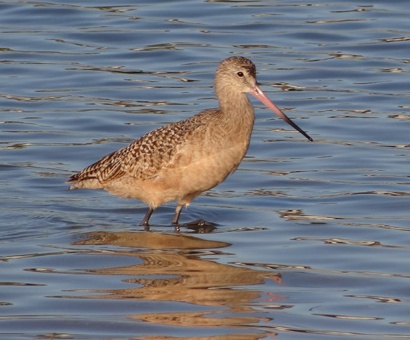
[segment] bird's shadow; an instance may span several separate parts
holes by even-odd
[[[189,222],[182,224],[172,225],[173,229],[174,227],[174,232],[179,233],[181,232],[181,229],[187,229],[194,233],[204,234],[205,233],[211,233],[217,229],[217,224],[215,223],[206,221],[202,219],[201,219],[190,222]],[[156,226],[149,225],[148,226],[144,226],[144,231],[154,231],[155,227]]]

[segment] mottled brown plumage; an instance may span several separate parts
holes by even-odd
[[[242,57],[230,57],[220,63],[216,73],[214,85],[220,108],[205,110],[187,119],[164,126],[146,134],[129,145],[110,154],[71,177],[68,182],[74,183],[69,189],[87,188],[92,189],[104,189],[120,197],[140,199],[150,207],[141,224],[146,226],[154,209],[167,202],[178,201],[172,224],[177,224],[182,207],[189,205],[192,199],[223,181],[230,173],[234,172],[245,155],[248,147],[254,122],[254,111],[246,93],[250,93],[261,101],[311,141],[311,138],[276,107],[263,93],[257,84],[255,65],[249,60]]]

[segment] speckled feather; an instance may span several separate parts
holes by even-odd
[[[102,184],[115,180],[125,175],[134,177],[135,179],[144,180],[157,176],[159,171],[164,169],[171,164],[180,151],[181,147],[185,141],[189,140],[189,135],[193,134],[197,128],[206,127],[206,121],[212,117],[205,117],[209,116],[212,110],[206,110],[185,120],[169,124],[152,131],[144,135],[127,146],[109,154],[86,168],[80,172],[70,177],[69,182],[77,182],[96,179]]]

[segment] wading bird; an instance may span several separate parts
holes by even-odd
[[[181,209],[189,204],[195,197],[219,184],[235,171],[247,152],[254,123],[254,109],[248,98],[248,93],[254,96],[290,125],[312,142],[312,138],[283,113],[262,91],[257,83],[255,65],[248,59],[236,56],[222,60],[217,69],[214,82],[214,87],[220,108],[207,109],[187,119],[161,127],[144,135],[130,144],[104,157],[71,177],[68,182],[73,183],[70,189],[103,189],[120,197],[137,199],[147,204],[149,208],[140,225],[148,226],[151,215],[156,208],[167,202],[176,201],[177,205],[172,223],[178,225]]]

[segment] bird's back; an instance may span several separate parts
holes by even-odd
[[[190,135],[205,133],[205,129],[209,126],[209,121],[212,120],[212,115],[218,110],[210,109],[202,112],[185,120],[170,124],[159,128],[144,135],[127,146],[107,155],[101,159],[71,177],[68,182],[74,183],[69,189],[86,188],[94,189],[103,188],[110,182],[117,180],[122,177],[129,176],[137,180],[144,180],[156,177],[163,170],[170,166],[184,147],[191,140]]]

